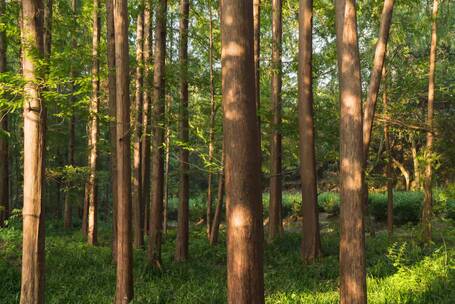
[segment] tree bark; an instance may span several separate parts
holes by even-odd
[[[88,143],[89,152],[88,161],[89,173],[86,188],[88,203],[88,227],[87,234],[88,243],[92,245],[97,245],[97,218],[98,214],[97,183],[97,174],[96,174],[98,158],[98,153],[97,149],[98,141],[98,121],[99,99],[99,89],[100,85],[99,74],[99,62],[98,53],[100,41],[100,13],[99,15],[100,5],[99,0],[93,0],[93,25],[92,48],[92,66],[91,70],[92,76],[92,94],[89,108]]]
[[[187,147],[189,139],[188,108],[188,41],[189,6],[189,0],[181,0],[180,5],[180,45],[179,49],[180,69],[180,97],[181,101],[180,108],[180,139],[183,146],[180,147],[180,177],[179,198],[178,221],[175,261],[185,261],[188,257],[189,229],[189,176],[188,172],[189,168],[189,155]]]
[[[110,160],[110,175],[112,191],[113,221],[112,253],[113,261],[117,262],[117,209],[118,195],[117,188],[118,190],[117,173],[117,150],[116,143],[117,139],[116,130],[116,70],[115,58],[116,56],[115,45],[114,16],[114,10],[113,0],[106,0],[106,24],[107,32],[106,36],[107,40],[107,53],[108,75],[108,100],[110,121],[109,126],[110,148],[111,157]]]
[[[351,0],[340,0],[336,2],[336,38],[339,77],[341,114],[340,119],[340,194],[341,198],[340,217],[340,304],[359,304],[367,302],[366,283],[365,250],[364,219],[362,193],[363,177],[363,169],[362,114],[360,66],[357,33],[357,27],[355,1]]]
[[[421,180],[420,167],[419,162],[417,156],[417,150],[416,141],[413,133],[411,133],[410,136],[411,148],[411,152],[413,160],[414,178],[414,189],[417,190],[421,189]]]
[[[151,0],[145,0],[144,17],[144,51],[143,55],[144,65],[144,79],[143,102],[142,129],[143,128],[142,134],[141,153],[142,160],[141,161],[141,175],[142,193],[141,197],[142,201],[141,207],[142,217],[142,230],[148,235],[149,231],[148,226],[148,222],[149,215],[148,211],[150,199],[150,137],[150,116],[151,94],[152,55],[153,46],[152,39],[152,22],[153,18],[152,16],[153,12],[151,7],[152,5]]]
[[[9,202],[9,184],[8,153],[8,141],[7,137],[2,134],[0,136],[0,228],[4,225],[5,220],[7,220],[9,216],[10,209]],[[4,31],[0,31],[0,73],[4,73],[7,69],[6,52],[7,51],[6,32]],[[6,112],[0,110],[0,133],[8,132],[8,116]],[[5,0],[0,0],[0,19],[5,15]]]
[[[43,58],[43,0],[22,0],[22,53],[23,76],[25,81],[24,92],[24,179],[23,188],[24,192],[23,213],[23,233],[21,289],[20,304],[44,303],[44,264],[45,254],[44,250],[45,242],[44,209],[42,201],[45,164],[44,160],[45,154],[45,108],[40,89],[40,78],[37,61]]]
[[[282,149],[281,128],[282,96],[281,98],[282,82],[282,64],[281,60],[282,46],[282,0],[272,0],[272,77],[271,88],[272,116],[273,114],[272,123],[271,154],[270,200],[269,205],[269,240],[273,240],[279,235],[281,235],[283,230],[281,208],[282,210]]]
[[[384,134],[385,142],[387,157],[386,171],[387,185],[387,225],[388,237],[391,238],[393,231],[393,187],[392,164],[393,163],[392,158],[390,140],[389,127],[387,123],[384,126]],[[384,113],[387,117],[388,113],[388,106],[387,85],[386,81],[387,73],[385,65],[384,64],[383,71],[383,105]]]
[[[258,124],[259,146],[261,147],[261,125],[260,104],[261,106],[260,98],[261,94],[260,90],[260,23],[260,15],[261,11],[260,6],[260,0],[253,0],[253,18],[254,52],[254,56],[255,78],[255,95],[257,115]]]
[[[435,77],[436,59],[437,37],[437,26],[438,0],[434,0],[433,3],[432,19],[431,42],[430,52],[429,69],[428,101],[427,114],[427,125],[429,130],[426,135],[426,163],[424,175],[424,200],[422,212],[422,238],[425,244],[430,244],[432,237],[432,229],[431,224],[433,199],[432,194],[432,172],[433,142],[434,140],[433,129],[434,101],[435,97]]]
[[[160,0],[156,5],[156,33],[155,56],[153,82],[152,129],[152,172],[151,197],[150,220],[150,235],[148,239],[148,260],[151,265],[159,269],[161,268],[161,244],[163,224],[163,190],[164,172],[163,155],[164,133],[163,127],[164,121],[165,93],[165,69],[166,25],[167,0]]]
[[[254,86],[255,75],[254,70],[253,21],[252,0],[221,0],[222,63],[222,81],[224,121],[225,172],[226,176],[225,184],[226,190],[227,218],[227,285],[228,303],[264,303],[263,252],[263,234],[260,177],[260,152]]]
[[[128,22],[127,0],[116,0],[114,3],[114,15],[116,78],[116,134],[117,168],[117,233],[117,272],[115,303],[120,304],[129,303],[133,297],[132,255],[131,222],[131,167],[130,144],[130,114],[129,83]]]
[[[396,159],[392,157],[392,160],[396,167],[399,169],[403,176],[405,181],[405,190],[408,191],[409,191],[410,187],[410,176],[409,172],[406,168],[401,162]]]
[[[133,162],[132,185],[132,213],[133,235],[133,244],[134,248],[142,248],[144,244],[143,230],[141,226],[141,200],[142,189],[141,178],[141,148],[142,126],[143,94],[143,47],[144,25],[144,2],[142,1],[142,8],[137,18],[136,51],[135,99],[134,107],[133,138]]]
[[[163,196],[164,194],[163,201],[163,232],[164,238],[167,234],[168,222],[168,212],[169,190],[169,179],[170,165],[171,143],[171,125],[172,121],[171,117],[172,113],[172,105],[173,97],[169,95],[166,96],[165,115],[165,154],[164,167]],[[170,56],[170,57],[172,61],[172,56]]]
[[[301,0],[299,8],[299,71],[298,75],[299,85],[299,123],[300,145],[300,171],[302,187],[303,232],[302,247],[302,257],[305,262],[313,262],[321,253],[320,235],[319,226],[319,216],[317,204],[317,185],[316,174],[314,132],[313,105],[312,72],[312,30],[313,24],[312,20],[313,0]]]
[[[207,226],[207,235],[210,239],[211,224],[212,222],[212,192],[213,176],[211,163],[213,162],[214,149],[215,133],[215,128],[216,108],[214,94],[214,83],[213,60],[213,29],[212,10],[211,1],[209,1],[209,20],[210,18],[209,27],[209,58],[210,80],[210,116],[209,135],[208,158],[209,167],[208,174],[207,204],[207,214],[206,218]]]

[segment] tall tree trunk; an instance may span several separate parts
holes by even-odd
[[[272,81],[271,86],[273,119],[272,124],[271,153],[271,166],[270,189],[269,216],[269,240],[272,240],[282,233],[282,216],[281,212],[282,204],[282,153],[281,124],[282,100],[281,96],[282,82],[282,64],[281,60],[282,46],[282,0],[272,0]]]
[[[100,13],[99,15],[100,5],[99,0],[93,0],[93,25],[92,48],[92,66],[91,70],[92,76],[92,94],[89,108],[88,143],[89,152],[88,159],[88,164],[89,170],[88,179],[86,184],[86,188],[88,203],[88,223],[87,238],[89,244],[94,245],[97,243],[97,217],[98,213],[97,190],[97,178],[96,174],[98,158],[97,143],[98,145],[98,120],[99,98],[99,89],[100,85],[99,74],[99,62],[98,53],[100,41]]]
[[[180,177],[179,198],[178,221],[176,249],[175,257],[176,261],[185,261],[188,257],[189,227],[189,177],[188,173],[189,167],[189,154],[186,146],[189,140],[188,111],[188,34],[189,12],[189,0],[180,0],[180,45],[179,49],[180,69],[180,97],[181,101],[180,108],[180,139],[183,145],[180,148]]]
[[[221,0],[222,63],[222,80],[224,121],[225,173],[225,178],[227,214],[227,285],[228,303],[264,303],[263,252],[263,234],[260,177],[260,152],[254,86],[254,80],[253,11],[252,0]]]
[[[113,261],[117,262],[117,206],[118,198],[117,165],[117,150],[116,143],[117,139],[116,130],[116,68],[115,59],[116,58],[115,43],[114,16],[114,7],[113,0],[106,0],[106,24],[107,32],[106,36],[107,40],[107,52],[108,74],[108,100],[110,121],[109,126],[110,148],[111,157],[110,160],[110,175],[112,191],[113,222],[112,253]]]
[[[70,166],[74,166],[75,129],[76,122],[74,113],[72,111],[70,119],[68,125],[69,132],[68,145],[67,164]],[[71,190],[71,183],[67,180],[66,185],[67,189],[66,189],[64,201],[64,228],[69,230],[72,226],[72,213]],[[71,64],[70,73],[72,84],[72,88],[71,105],[75,102],[74,94],[76,90],[75,80],[76,74],[75,67]],[[74,25],[77,24],[77,0],[72,0],[71,3],[73,18]],[[74,28],[71,33],[71,45],[73,49],[77,48],[76,32]]]
[[[365,251],[364,219],[362,193],[363,177],[363,169],[362,114],[360,66],[357,33],[357,27],[355,1],[351,0],[340,0],[336,2],[336,36],[340,94],[340,106],[341,110],[340,119],[340,194],[341,198],[340,223],[340,304],[361,304],[367,302],[366,283]]]
[[[25,81],[24,92],[24,146],[23,219],[22,273],[21,282],[20,304],[37,303],[44,303],[44,264],[45,254],[44,249],[45,243],[44,208],[42,201],[45,164],[44,160],[45,154],[45,108],[39,85],[40,77],[36,61],[43,57],[43,19],[41,13],[43,6],[43,0],[22,0],[22,46],[23,56],[22,60],[23,68],[23,76]]]
[[[117,168],[117,241],[117,271],[115,304],[124,304],[130,302],[133,297],[132,255],[131,222],[131,166],[130,143],[130,111],[129,88],[129,78],[128,21],[127,0],[115,0],[114,6],[115,53],[116,71],[116,134]]]
[[[316,175],[314,133],[313,110],[312,67],[312,20],[313,0],[301,0],[299,10],[299,71],[298,75],[299,83],[299,123],[300,145],[300,171],[302,187],[303,232],[302,247],[302,257],[305,262],[312,262],[319,256],[321,252],[318,209],[317,204],[317,186]]]
[[[51,0],[45,0],[44,4],[43,25],[43,43],[44,59],[49,60],[51,53],[52,31],[52,27],[53,5],[53,1]]]
[[[260,15],[261,11],[260,6],[260,0],[253,0],[253,24],[254,46],[254,56],[255,78],[255,95],[257,115],[258,125],[259,133],[258,131],[259,139],[259,145],[261,148],[261,129],[260,102],[260,98],[261,94],[260,89]]]
[[[426,163],[424,175],[424,200],[422,212],[422,238],[425,244],[430,244],[432,237],[432,229],[431,225],[432,211],[432,205],[433,201],[432,194],[432,170],[433,134],[433,118],[434,108],[435,86],[436,51],[437,45],[437,26],[438,0],[434,0],[433,3],[432,19],[431,42],[429,66],[428,104],[427,115],[427,125],[429,129],[426,135]]]
[[[413,161],[414,177],[414,189],[417,190],[421,189],[421,178],[419,161],[417,157],[417,150],[416,141],[413,133],[411,133],[410,136],[411,148],[411,152]]]
[[[141,248],[144,244],[143,230],[141,226],[141,200],[142,189],[141,178],[141,148],[142,126],[143,94],[143,47],[144,25],[144,12],[141,10],[137,18],[136,51],[136,58],[135,95],[134,111],[133,132],[133,162],[132,185],[132,214],[133,236],[133,244],[134,248]],[[141,8],[144,9],[144,2],[142,1]]]
[[[387,157],[386,171],[387,185],[387,229],[389,239],[393,233],[393,187],[392,164],[393,163],[392,159],[390,141],[389,127],[387,123],[384,126],[384,134],[385,142]],[[386,80],[387,74],[386,67],[384,64],[383,71],[383,97],[382,95],[384,113],[387,117],[388,113],[388,106],[387,85]]]
[[[163,127],[164,119],[165,95],[165,68],[166,24],[167,0],[160,0],[156,5],[156,31],[155,35],[156,39],[153,84],[152,141],[152,172],[151,197],[150,220],[150,235],[148,239],[148,259],[150,264],[157,268],[161,269],[161,244],[163,224],[163,190],[164,172],[163,155],[164,133]]]
[[[207,214],[206,218],[207,226],[207,236],[210,237],[211,226],[212,218],[212,200],[213,202],[212,194],[213,190],[212,183],[213,176],[211,164],[213,160],[215,139],[215,128],[216,108],[214,94],[214,83],[213,60],[213,31],[212,8],[212,4],[209,0],[209,59],[210,81],[210,116],[209,135],[208,158],[209,165],[208,176],[207,203]]]
[[[170,165],[171,143],[171,121],[172,105],[173,97],[169,95],[166,96],[165,115],[165,152],[164,169],[163,200],[163,235],[165,236],[167,235],[168,221],[168,212],[169,190],[169,179]],[[172,56],[170,56],[170,57],[172,61]]]
[[[9,216],[9,212],[10,208],[9,203],[9,190],[8,149],[8,140],[4,135],[0,135],[0,227],[4,226],[4,222]],[[6,54],[7,48],[6,36],[6,32],[2,30],[0,33],[0,73],[6,72],[7,68]],[[0,133],[8,132],[8,117],[7,113],[0,110]],[[0,18],[4,17],[5,11],[5,0],[0,0]]]
[[[152,58],[152,52],[153,48],[152,43],[152,7],[151,0],[145,0],[144,17],[144,51],[143,55],[144,65],[144,79],[143,102],[142,129],[143,128],[142,134],[141,153],[142,160],[141,161],[141,175],[142,193],[141,197],[142,201],[141,206],[142,218],[142,228],[144,233],[148,234],[148,221],[149,215],[148,211],[150,199],[150,120],[151,89]]]
[[[217,202],[213,219],[209,241],[212,246],[218,243],[219,232],[219,228],[221,220],[222,207],[224,195],[224,165],[225,161],[224,154],[224,148],[223,146],[222,153],[222,163],[223,167],[218,175],[218,189]]]

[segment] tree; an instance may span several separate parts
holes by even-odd
[[[6,134],[8,131],[8,116],[6,112],[0,109],[0,227],[4,226],[4,222],[9,216],[9,178],[8,161],[8,141]],[[0,29],[0,73],[4,73],[7,69],[6,52],[7,48],[6,39],[6,31]],[[0,0],[0,18],[4,17],[5,9],[5,0]]]
[[[183,261],[187,259],[188,255],[189,225],[189,178],[188,174],[189,166],[189,154],[186,146],[189,140],[188,115],[188,34],[189,12],[189,0],[181,0],[180,5],[180,45],[179,49],[180,71],[180,98],[181,102],[180,107],[180,138],[182,145],[180,148],[180,178],[179,197],[178,220],[176,250],[175,257],[176,261]]]
[[[302,256],[305,262],[311,262],[320,255],[321,251],[320,246],[319,219],[317,200],[317,189],[314,138],[312,74],[312,20],[313,0],[301,0],[299,8],[299,71],[298,75],[299,85],[299,114],[300,156],[300,172],[302,188],[303,216],[303,225]]]
[[[141,248],[144,244],[143,231],[141,217],[142,214],[141,209],[142,196],[141,155],[142,120],[143,100],[143,47],[144,25],[144,4],[142,0],[141,5],[141,10],[138,15],[137,20],[136,45],[136,65],[135,88],[134,118],[133,127],[133,163],[132,186],[132,213],[133,235],[133,244],[135,248]]]
[[[117,272],[115,303],[122,304],[130,302],[133,297],[132,254],[131,225],[131,168],[130,145],[130,111],[129,88],[129,72],[128,31],[128,21],[127,0],[116,0],[114,3],[114,18],[116,78],[116,140],[117,162],[117,254]]]
[[[281,212],[282,204],[282,150],[281,127],[282,97],[281,99],[282,81],[282,64],[281,60],[282,46],[282,0],[272,0],[272,75],[271,88],[272,110],[272,125],[271,150],[271,166],[270,189],[269,216],[269,240],[272,240],[282,233],[282,216]]]
[[[115,60],[116,56],[115,45],[114,14],[114,7],[113,0],[106,0],[106,33],[108,76],[108,101],[110,121],[109,126],[110,151],[111,155],[110,162],[110,177],[112,188],[113,225],[112,252],[113,260],[117,262],[117,211],[118,200],[117,163],[117,150],[116,143],[117,139],[116,130],[116,81],[116,67]]]
[[[157,268],[161,268],[161,249],[163,222],[163,195],[164,173],[163,155],[164,133],[163,127],[164,121],[165,91],[165,58],[166,36],[166,22],[167,0],[160,0],[156,5],[155,60],[154,60],[152,112],[152,171],[150,221],[150,235],[148,241],[148,259],[150,264]]]
[[[340,119],[340,195],[341,199],[340,216],[340,303],[345,304],[366,303],[367,296],[366,291],[365,244],[362,191],[363,179],[363,155],[361,89],[360,66],[357,33],[356,8],[354,0],[340,0],[336,2],[336,38],[340,94],[340,106],[341,110]]]
[[[392,157],[392,153],[391,149],[389,127],[387,123],[384,126],[384,132],[385,144],[387,156],[386,172],[387,184],[387,228],[389,239],[392,235],[393,231],[393,187],[392,164],[393,162]],[[386,80],[387,74],[386,67],[384,64],[382,75],[383,73],[383,97],[382,95],[383,103],[384,113],[387,117],[388,113],[388,107],[387,84]]]
[[[255,82],[256,104],[257,116],[259,132],[258,131],[259,137],[259,145],[261,148],[261,138],[262,136],[261,131],[261,127],[260,104],[261,106],[260,97],[260,38],[260,29],[261,25],[260,20],[261,13],[260,0],[253,0],[253,21],[254,43],[254,55],[255,77]]]
[[[88,158],[88,165],[89,169],[87,182],[86,185],[86,197],[88,200],[88,224],[88,243],[94,246],[97,242],[97,215],[98,211],[96,175],[98,156],[98,148],[97,150],[99,129],[98,122],[99,100],[99,89],[100,85],[99,74],[99,62],[98,53],[100,41],[100,13],[99,15],[100,5],[99,0],[93,0],[93,25],[92,48],[92,66],[91,70],[92,76],[92,94],[90,102],[89,111],[88,140],[89,153]]]
[[[252,0],[221,0],[222,64],[222,87],[224,119],[223,118],[225,157],[225,177],[227,216],[227,269],[228,303],[264,303],[263,268],[263,236],[262,213],[260,178],[260,152],[254,88],[253,27]]]
[[[219,229],[221,218],[222,208],[224,196],[224,164],[225,160],[224,153],[224,146],[222,149],[222,159],[223,167],[219,173],[218,176],[218,188],[217,201],[211,230],[210,237],[209,241],[212,246],[218,243]]]
[[[424,179],[424,200],[422,212],[422,224],[423,228],[422,235],[423,241],[427,244],[431,243],[432,233],[431,223],[433,198],[432,195],[432,163],[433,143],[434,139],[433,130],[434,101],[435,97],[435,78],[436,58],[437,36],[437,26],[438,0],[434,0],[433,3],[432,19],[431,40],[429,66],[428,98],[427,111],[427,126],[429,130],[426,135],[426,154],[427,154],[425,166]]]
[[[22,62],[23,76],[25,81],[24,90],[24,179],[23,188],[24,192],[23,213],[23,233],[21,289],[20,304],[35,303],[44,303],[44,261],[45,257],[44,246],[45,231],[44,222],[43,192],[45,145],[45,134],[46,112],[40,89],[39,61],[43,58],[44,53],[43,40],[43,20],[39,12],[43,10],[43,1],[37,0],[22,0],[22,23],[21,27],[22,47]]]

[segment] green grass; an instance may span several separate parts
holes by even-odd
[[[367,238],[368,295],[370,303],[455,303],[455,230],[452,221],[436,221],[434,227],[435,244],[429,248],[423,249],[418,244],[418,227],[409,225],[396,229],[394,240],[388,241],[385,232],[379,232],[375,238]],[[221,244],[215,247],[208,246],[203,226],[191,226],[190,261],[177,264],[173,262],[175,231],[171,229],[163,246],[163,273],[155,272],[147,266],[144,250],[135,251],[134,265],[135,303],[224,303],[226,296],[226,255],[224,231],[221,236]],[[62,223],[50,222],[46,244],[46,303],[112,303],[115,286],[115,269],[111,261],[109,224],[103,224],[100,228],[100,247],[90,247],[83,242],[80,232],[76,230],[66,233],[56,228]],[[322,239],[324,256],[314,265],[303,265],[299,256],[300,234],[289,232],[281,239],[265,247],[265,286],[267,303],[338,303],[338,231],[332,222],[332,229],[326,229]],[[20,249],[21,235],[20,226],[16,223],[5,229],[0,229],[0,303],[17,303],[20,289]]]

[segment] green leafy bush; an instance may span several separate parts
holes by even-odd
[[[338,193],[332,192],[324,192],[319,194],[318,199],[318,206],[320,210],[321,211],[329,213],[329,214],[338,215],[340,210],[340,197]]]
[[[419,192],[402,192],[396,191],[394,194],[393,210],[394,216],[394,223],[399,225],[409,223],[419,223],[420,215],[423,199],[423,193]],[[371,215],[378,221],[385,221],[387,218],[387,193],[371,193],[369,196],[369,210]]]

